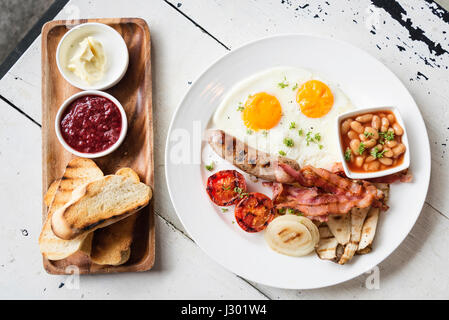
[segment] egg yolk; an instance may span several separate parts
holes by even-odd
[[[333,95],[329,87],[324,83],[320,81],[316,80],[311,80],[304,83],[298,90],[296,97],[296,99],[300,107],[302,113],[306,116],[310,118],[319,118],[327,114],[331,109],[333,105],[334,99]]]
[[[267,130],[272,128],[276,126],[280,120],[282,115],[282,109],[280,104],[277,98],[264,92],[260,92],[250,96],[246,101],[244,107],[242,118],[246,127],[255,131],[260,130]]]

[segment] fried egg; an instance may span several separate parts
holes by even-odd
[[[336,117],[340,114],[354,109],[350,101],[342,91],[335,85],[325,80],[318,75],[304,69],[293,67],[275,67],[261,72],[241,81],[231,88],[218,107],[213,117],[213,127],[220,129],[253,147],[273,155],[281,155],[296,160],[301,166],[308,165],[324,168],[330,168],[334,162],[339,161],[338,147],[338,138],[335,128]]]

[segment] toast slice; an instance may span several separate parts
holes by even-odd
[[[53,181],[49,187],[45,195],[44,196],[44,202],[47,207],[50,207],[52,201],[59,187],[59,186],[61,179],[56,179],[58,180]]]
[[[103,173],[91,159],[75,158],[69,162],[64,173],[62,178],[53,182],[44,198],[45,203],[51,203],[39,238],[40,250],[44,257],[50,260],[60,260],[69,256],[78,251],[82,251],[90,255],[92,235],[86,234],[69,241],[61,239],[54,234],[51,227],[52,217],[57,210],[61,208],[70,200],[73,190],[89,182],[104,177]]]
[[[131,246],[133,239],[133,233],[138,214],[134,214],[130,216],[104,228],[97,229],[94,233],[92,245],[91,258],[92,262],[101,265],[120,265],[128,261],[131,253]],[[116,172],[116,175],[120,175],[129,177],[133,179],[137,182],[141,182],[138,176],[131,168],[122,168]]]
[[[103,178],[90,182],[80,187],[73,191],[70,201],[56,211],[51,220],[52,229],[55,235],[65,240],[70,240],[82,236],[99,228],[103,228],[129,216],[137,212],[138,210],[147,205],[152,196],[152,192],[149,186],[137,181],[132,177],[120,175],[108,175]]]

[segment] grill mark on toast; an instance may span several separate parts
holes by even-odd
[[[104,219],[100,220],[98,222],[94,223],[82,228],[81,230],[86,231],[88,231],[105,222],[108,219]]]

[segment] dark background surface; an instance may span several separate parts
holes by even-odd
[[[0,0],[0,65],[7,56],[17,45],[20,41],[39,19],[51,5],[55,0]]]

